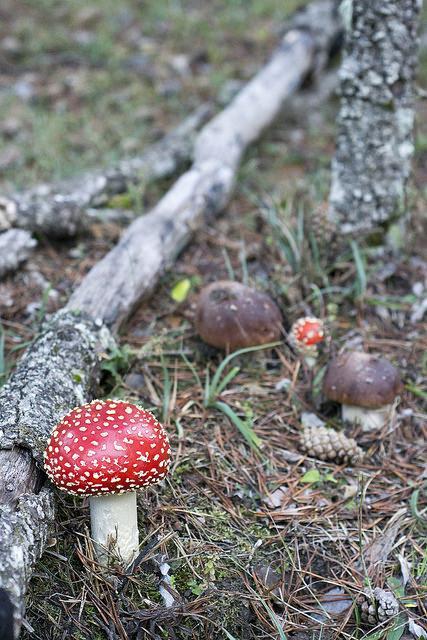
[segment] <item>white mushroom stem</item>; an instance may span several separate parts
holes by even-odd
[[[393,408],[393,404],[389,404],[377,409],[368,409],[350,405],[342,405],[342,418],[344,422],[357,423],[361,425],[363,431],[367,432],[371,431],[380,430],[385,425],[391,414]]]
[[[90,497],[91,534],[93,539],[98,560],[104,564],[108,564],[109,553],[118,556],[126,566],[136,557],[139,547],[139,538],[137,520],[137,507],[136,492],[128,492],[121,494],[113,494],[94,496]]]
[[[312,355],[306,355],[305,357],[304,355],[304,360],[308,368],[313,369],[315,366],[317,362],[317,357],[316,357]]]

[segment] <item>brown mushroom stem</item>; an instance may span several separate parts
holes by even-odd
[[[91,533],[95,546],[96,555],[100,563],[107,565],[111,552],[127,565],[136,557],[139,546],[139,537],[137,519],[137,507],[136,492],[130,491],[125,493],[90,496]]]
[[[342,404],[342,418],[343,422],[348,422],[361,425],[363,431],[367,432],[371,431],[380,430],[386,423],[391,413],[393,406],[391,403],[377,409],[370,409],[349,405]]]

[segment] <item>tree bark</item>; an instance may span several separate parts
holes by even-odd
[[[194,166],[179,179],[151,213],[135,221],[125,233],[120,241],[84,279],[71,298],[65,310],[58,312],[18,365],[10,380],[0,392],[0,554],[0,586],[8,590],[15,608],[16,630],[22,623],[26,587],[36,561],[43,551],[49,527],[53,520],[53,502],[51,489],[44,485],[44,475],[35,465],[35,460],[40,463],[47,438],[53,427],[67,411],[91,398],[99,373],[99,358],[112,340],[109,328],[118,328],[141,298],[151,292],[158,279],[188,241],[195,229],[221,210],[230,198],[241,157],[245,150],[277,116],[285,99],[294,92],[316,60],[316,39],[307,28],[287,32],[281,45],[270,61],[239,94],[230,105],[207,125],[196,139]],[[331,1],[318,4],[329,9],[325,26],[332,40],[340,29]]]
[[[417,0],[344,0],[341,5],[348,25],[345,51],[341,71],[341,104],[338,119],[337,150],[332,165],[332,179],[330,197],[330,214],[343,234],[369,233],[386,226],[405,211],[405,190],[410,171],[410,164],[414,149],[413,138],[414,112],[414,82],[418,51],[417,27],[421,3]]]
[[[121,161],[116,167],[89,173],[55,185],[42,184],[23,192],[0,197],[0,230],[16,227],[58,238],[72,236],[85,230],[93,219],[88,213],[88,209],[105,205],[112,196],[127,191],[131,185],[148,182],[165,178],[178,171],[191,157],[194,140],[197,130],[207,119],[211,113],[211,107],[203,104],[179,126],[140,156]]]
[[[95,323],[89,318],[62,311],[57,313],[23,358],[9,381],[0,391],[0,585],[8,592],[15,607],[15,620],[17,633],[22,620],[25,591],[35,563],[42,553],[54,516],[53,494],[49,487],[44,487],[44,474],[36,467],[36,460],[41,464],[45,444],[55,424],[73,407],[81,404],[90,399],[99,377],[100,365],[100,355],[113,343],[109,331],[100,323]]]
[[[18,268],[20,264],[27,259],[35,247],[37,243],[31,236],[30,232],[20,229],[10,229],[4,233],[0,233],[0,279],[9,272]]]

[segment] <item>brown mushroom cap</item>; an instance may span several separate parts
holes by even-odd
[[[234,281],[218,281],[207,286],[201,291],[197,305],[195,317],[195,326],[202,339],[207,343],[218,348],[233,351],[241,348],[274,342],[280,338],[282,325],[282,319],[280,311],[277,306],[268,295]]]
[[[369,409],[376,409],[393,402],[395,398],[401,390],[401,381],[397,369],[387,360],[378,356],[355,351],[343,353],[329,363],[323,382],[323,392],[329,399],[345,405],[351,405]]]

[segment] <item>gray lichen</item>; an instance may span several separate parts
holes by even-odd
[[[28,494],[22,496],[17,507],[0,506],[0,585],[7,591],[14,607],[15,629],[17,636],[20,627],[24,609],[26,586],[36,563],[44,548],[54,516],[53,494],[50,490],[44,489],[38,494]]]
[[[36,240],[34,240],[29,232],[21,229],[11,229],[3,233],[0,233],[0,278],[4,276],[5,274],[18,268],[20,264],[27,259],[37,244]]]
[[[48,438],[55,424],[72,408],[90,399],[92,391],[99,377],[101,354],[112,345],[112,337],[108,330],[88,317],[61,310],[50,321],[22,359],[9,381],[0,391],[0,453],[7,454],[5,450],[20,447],[31,452],[33,458],[40,462]],[[15,610],[16,629],[18,630],[22,619],[26,587],[36,561],[42,553],[54,515],[53,496],[51,490],[46,487],[37,492],[24,493],[30,483],[28,478],[21,476],[39,474],[39,486],[43,481],[43,474],[35,469],[31,456],[24,452],[28,459],[20,468],[21,477],[4,477],[4,468],[0,467],[0,493],[2,500],[0,507],[0,584],[9,594]],[[7,498],[9,480],[13,485],[14,500],[9,502]]]
[[[51,320],[23,358],[7,384],[0,390],[0,448],[8,449],[18,445],[30,450],[35,458],[40,461],[46,441],[54,425],[72,408],[87,400],[98,378],[99,368],[99,354],[106,349],[112,339],[107,329],[87,317],[70,312],[60,311]]]
[[[332,165],[332,181],[330,197],[330,216],[337,220],[343,233],[369,232],[397,217],[405,207],[405,187],[410,174],[410,162],[413,154],[414,88],[418,44],[417,29],[420,6],[419,0],[411,0],[372,2],[368,0],[354,0],[351,4],[351,28],[347,33],[347,44],[341,71],[341,105],[338,120],[337,149]]]

